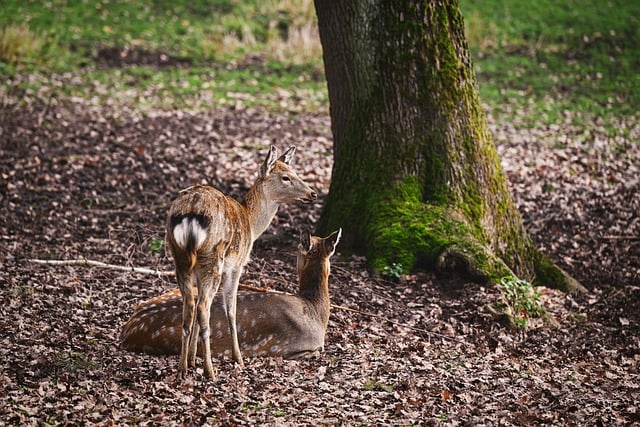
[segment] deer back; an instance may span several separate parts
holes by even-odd
[[[209,254],[217,245],[222,245],[224,256],[236,260],[242,266],[247,260],[253,243],[251,227],[246,207],[234,199],[225,195],[213,187],[202,185],[196,185],[183,190],[171,205],[167,217],[167,243],[176,260],[184,259],[187,255],[192,268],[198,254]]]

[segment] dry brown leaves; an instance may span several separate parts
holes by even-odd
[[[240,198],[248,187],[269,144],[298,146],[297,170],[325,196],[331,169],[330,125],[327,116],[275,115],[256,109],[221,109],[206,113],[129,111],[123,108],[89,106],[77,100],[69,103],[23,102],[20,97],[5,97],[0,107],[0,302],[3,308],[0,314],[0,421],[9,424],[38,425],[45,423],[98,424],[421,424],[430,425],[627,424],[640,422],[638,369],[640,364],[638,261],[638,241],[608,240],[607,236],[639,235],[637,190],[638,182],[637,122],[621,122],[630,138],[611,141],[595,128],[587,135],[579,127],[563,126],[556,129],[522,129],[492,123],[503,164],[518,203],[537,243],[594,291],[591,295],[568,295],[544,289],[544,304],[561,325],[556,329],[540,323],[519,334],[505,330],[482,308],[499,297],[495,289],[470,285],[460,289],[447,288],[427,275],[409,276],[401,286],[369,278],[363,259],[335,257],[330,288],[334,304],[360,309],[376,316],[333,309],[325,351],[318,359],[299,361],[253,358],[241,372],[227,360],[219,362],[219,379],[204,382],[201,370],[184,383],[175,381],[176,359],[125,353],[116,345],[119,329],[138,301],[174,286],[172,279],[77,267],[51,268],[29,264],[27,258],[90,258],[112,263],[170,269],[170,259],[163,253],[152,255],[152,242],[163,239],[163,220],[167,204],[179,189],[197,182],[209,182]],[[272,226],[258,242],[242,282],[289,291],[295,290],[294,251],[297,229],[315,224],[320,205],[282,208]]]

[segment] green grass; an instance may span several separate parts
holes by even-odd
[[[40,59],[46,56],[44,43],[44,39],[35,34],[27,27],[23,25],[11,24],[0,29],[0,57],[8,63],[15,64],[19,63],[28,64],[34,64],[40,61]]]
[[[140,66],[88,69],[83,74],[58,77],[64,81],[69,77],[73,80],[66,84],[47,85],[48,76],[42,75],[23,84],[28,94],[36,94],[40,86],[40,97],[44,86],[48,96],[89,98],[95,103],[113,102],[144,110],[156,108],[171,109],[179,108],[192,109],[205,109],[215,105],[235,105],[277,107],[280,100],[287,98],[287,109],[297,112],[305,107],[312,111],[322,108],[328,103],[323,79],[319,81],[314,66],[286,66],[281,63],[269,61],[263,65],[238,68],[221,67],[214,64],[207,67],[183,67],[162,69]]]
[[[52,91],[51,96],[80,96],[102,102],[109,97],[112,101],[159,108],[210,108],[212,104],[243,103],[281,109],[283,90],[294,99],[311,99],[299,109],[326,108],[327,96],[312,0],[99,0],[5,0],[0,11],[0,76],[32,75],[19,81],[20,87],[35,90],[44,87]],[[497,114],[507,118],[516,111],[526,110],[525,126],[564,121],[569,110],[572,120],[589,123],[594,116],[634,115],[640,107],[640,2],[625,0],[537,0],[529,3],[516,0],[461,0],[469,43],[478,73],[482,100]],[[102,55],[105,48],[126,49],[156,54],[160,52],[175,60],[187,60],[178,67],[139,66],[116,68],[107,66]],[[74,84],[61,86],[52,83],[69,72],[75,76]]]
[[[0,38],[0,73],[11,76],[32,74],[32,78],[19,82],[21,88],[43,96],[79,96],[99,102],[111,101],[143,108],[209,108],[214,104],[244,104],[279,108],[284,96],[287,106],[302,102],[297,108],[314,110],[327,105],[326,87],[322,70],[322,58],[312,0],[256,0],[136,1],[116,0],[106,1],[88,0],[83,2],[68,0],[34,1],[6,0],[0,10],[0,30],[10,29],[10,37]],[[172,61],[181,61],[179,66],[147,66],[109,67],[104,56],[105,49],[131,50],[142,56],[165,54]],[[61,85],[53,82],[70,78],[74,83]]]
[[[237,51],[229,51],[225,44],[233,44],[238,50],[269,47],[274,39],[291,39],[309,23],[314,21],[313,4],[310,0],[297,1],[253,0],[240,1],[228,0],[197,0],[183,1],[161,0],[87,0],[82,2],[73,0],[27,1],[13,0],[4,2],[0,16],[0,28],[19,24],[27,27],[38,35],[46,42],[59,47],[58,54],[70,51],[72,59],[71,66],[81,64],[88,58],[95,57],[97,48],[130,46],[151,51],[165,51],[173,55],[190,58],[197,62],[215,59],[224,59],[228,54],[235,55]]]
[[[640,110],[640,19],[640,3],[626,0],[582,0],[578,1],[540,0],[529,2],[490,0],[462,1],[461,5],[465,16],[467,35],[479,78],[481,99],[499,111],[514,106],[526,106],[533,114],[529,118],[532,125],[538,122],[552,123],[562,119],[565,110],[578,111],[584,116],[634,114]]]

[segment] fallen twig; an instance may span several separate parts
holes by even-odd
[[[52,260],[30,259],[29,261],[39,264],[59,266],[73,266],[94,267],[127,272],[132,272],[149,275],[164,276],[175,276],[175,271],[164,271],[141,267],[129,267],[120,265],[110,264],[98,261],[85,259],[61,260]],[[266,288],[250,286],[251,285],[240,284],[239,287],[246,290],[261,292],[272,292]]]
[[[65,260],[52,260],[30,259],[29,261],[39,264],[62,266],[85,266],[98,267],[108,269],[128,272],[132,272],[150,275],[165,276],[175,276],[175,271],[163,271],[140,267],[129,267],[120,265],[108,264],[103,262],[92,260],[83,259]]]

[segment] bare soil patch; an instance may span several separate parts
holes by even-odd
[[[591,295],[570,295],[543,288],[544,304],[559,323],[558,328],[534,321],[526,332],[504,330],[483,307],[499,298],[495,289],[473,285],[453,289],[424,274],[413,275],[400,285],[370,278],[362,258],[335,257],[330,288],[333,303],[365,311],[375,316],[333,309],[324,354],[313,360],[248,359],[242,372],[227,360],[219,361],[219,379],[204,382],[201,368],[185,383],[175,381],[177,358],[131,354],[118,349],[118,332],[137,302],[175,286],[168,278],[77,267],[54,268],[30,264],[28,258],[88,258],[116,264],[171,269],[167,254],[151,250],[164,237],[163,224],[167,205],[179,190],[198,181],[212,184],[240,199],[250,185],[269,144],[298,146],[297,170],[322,196],[316,205],[283,208],[257,245],[242,282],[282,290],[295,291],[294,252],[299,228],[314,226],[327,191],[331,167],[330,119],[322,115],[277,115],[256,109],[216,109],[204,114],[179,111],[142,113],[121,108],[91,106],[80,101],[47,103],[6,95],[0,104],[0,325],[0,421],[9,424],[270,424],[581,425],[624,425],[639,423],[640,365],[639,311],[640,229],[638,189],[638,121],[621,122],[629,136],[616,141],[616,149],[597,130],[583,135],[579,128],[527,129],[492,123],[501,158],[517,202],[536,243],[591,290]]]

